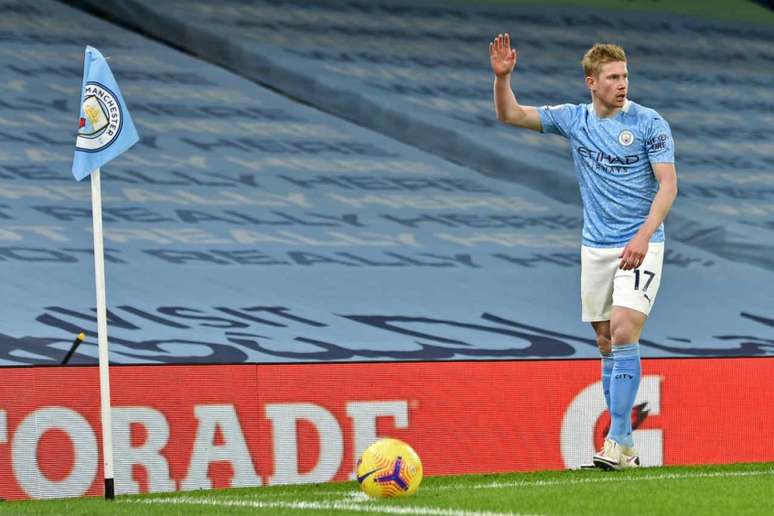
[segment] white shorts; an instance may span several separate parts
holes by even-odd
[[[661,279],[664,249],[664,243],[650,243],[647,253],[642,263],[637,269],[629,270],[618,269],[623,248],[597,248],[582,246],[581,253],[581,280],[582,318],[583,322],[606,321],[611,319],[612,306],[619,306],[634,309],[648,316],[656,297]]]

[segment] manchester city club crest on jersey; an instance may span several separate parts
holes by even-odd
[[[84,97],[82,101],[83,115],[80,119],[75,149],[86,152],[98,152],[110,146],[118,137],[121,131],[123,118],[122,107],[116,95],[108,88],[96,82],[88,82],[84,91]]]
[[[626,129],[619,133],[618,137],[618,141],[621,145],[626,146],[631,145],[634,141],[634,135],[630,130]]]

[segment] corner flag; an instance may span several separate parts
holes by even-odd
[[[114,77],[103,55],[95,48],[87,46],[85,50],[80,116],[79,125],[72,170],[75,179],[79,181],[106,163],[118,156],[137,142],[139,138],[133,122]]]
[[[137,142],[139,138],[116,82],[105,59],[100,52],[88,45],[85,51],[83,80],[82,84],[80,118],[72,169],[75,179],[79,181],[89,175],[91,181],[92,213],[94,248],[100,390],[100,410],[102,425],[102,433],[105,497],[111,501],[115,496],[112,438],[111,405],[109,373],[109,356],[107,330],[107,315],[102,218],[100,167],[121,154]]]

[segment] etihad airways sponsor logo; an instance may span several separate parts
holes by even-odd
[[[575,149],[581,157],[588,158],[595,162],[610,165],[622,166],[623,165],[631,165],[637,163],[640,159],[638,155],[634,154],[621,157],[611,155],[595,149],[591,149],[584,146],[580,146]]]

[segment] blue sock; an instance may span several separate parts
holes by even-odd
[[[602,365],[601,374],[603,391],[607,409],[610,411],[610,383],[614,362],[612,352],[607,354],[601,354],[602,358]]]
[[[613,347],[613,357],[614,363],[610,386],[610,402],[611,426],[607,437],[626,447],[633,447],[633,440],[631,433],[631,413],[640,383],[641,371],[639,344],[634,343]]]

